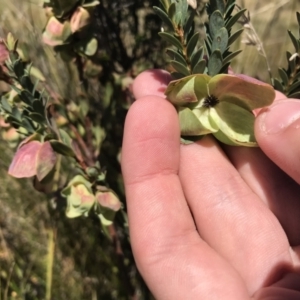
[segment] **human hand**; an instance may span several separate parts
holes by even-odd
[[[300,277],[299,273],[300,259],[300,185],[300,137],[298,132],[300,127],[300,100],[283,99],[283,95],[277,93],[276,101],[271,108],[262,110],[256,120],[255,130],[257,140],[261,148],[232,147],[218,144],[212,137],[206,136],[198,142],[190,145],[180,145],[180,136],[177,112],[169,102],[164,100],[164,91],[170,79],[170,75],[163,71],[156,70],[142,73],[134,82],[133,89],[137,101],[131,107],[126,118],[122,156],[122,168],[125,182],[131,241],[133,252],[139,270],[153,294],[158,300],[195,299],[224,300],[259,299],[286,300],[300,299]]]

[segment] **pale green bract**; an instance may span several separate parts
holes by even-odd
[[[275,92],[272,86],[245,75],[235,75],[221,74],[211,77],[205,74],[196,74],[175,81],[171,81],[165,92],[167,99],[177,107],[179,117],[181,133],[182,137],[187,140],[193,140],[197,137],[208,134],[213,134],[220,141],[226,144],[232,145],[253,147],[257,146],[254,134],[254,124],[255,116],[252,111],[255,109],[269,106],[273,101],[275,97]]]

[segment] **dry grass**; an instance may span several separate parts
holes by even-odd
[[[288,29],[294,31],[297,36],[296,10],[300,8],[298,0],[275,0],[267,2],[259,1],[244,0],[239,2],[240,6],[247,8],[250,13],[251,21],[264,47],[273,76],[277,76],[277,67],[286,67],[287,63],[285,53],[287,50],[292,51],[293,49],[292,44],[288,36],[287,31]],[[265,81],[269,81],[269,77],[265,60],[259,53],[255,46],[250,46],[240,43],[239,45],[235,44],[236,49],[243,49],[243,51],[234,62],[234,68],[237,73],[244,73],[248,75],[257,77]]]

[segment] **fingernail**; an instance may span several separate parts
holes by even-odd
[[[300,119],[300,101],[296,100],[285,100],[283,101],[279,101],[259,115],[259,125],[261,130],[267,134],[277,134],[282,132],[289,127],[294,126],[297,128],[300,126],[300,122],[295,122]]]

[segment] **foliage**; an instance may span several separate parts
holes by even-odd
[[[294,34],[289,30],[288,33],[294,47],[293,54],[287,50],[286,55],[288,66],[286,69],[282,68],[278,68],[280,79],[274,79],[274,88],[280,91],[286,95],[291,98],[296,98],[300,99],[300,13],[297,11],[297,18],[299,29],[299,36],[297,39]]]
[[[227,74],[232,60],[240,54],[241,50],[231,50],[233,43],[238,41],[243,30],[235,27],[246,10],[236,9],[235,0],[188,1],[184,0],[139,1],[47,0],[39,3],[38,14],[46,16],[38,40],[45,44],[40,45],[36,40],[26,43],[21,33],[7,34],[13,29],[9,28],[5,31],[4,41],[0,43],[0,80],[8,85],[1,86],[1,132],[8,145],[16,150],[8,170],[10,175],[19,178],[32,178],[34,189],[47,196],[43,198],[33,191],[28,203],[42,210],[47,217],[24,227],[24,231],[40,226],[46,234],[42,237],[48,246],[40,250],[26,247],[12,258],[3,261],[4,270],[1,274],[1,284],[6,287],[0,292],[4,299],[11,297],[34,299],[151,299],[151,295],[138,274],[130,249],[125,198],[120,166],[120,159],[124,120],[128,109],[133,101],[131,86],[133,79],[144,69],[165,66],[166,55],[171,59],[167,67],[174,79],[167,90],[168,98],[177,106],[194,87],[194,82],[203,81],[194,91],[196,96],[194,103],[185,103],[178,109],[181,122],[184,137],[197,135],[200,127],[201,134],[212,133],[223,142],[238,144],[255,144],[253,137],[253,108],[271,104],[274,92],[269,86],[246,78]],[[297,96],[299,91],[299,40],[289,33],[295,48],[295,54],[288,54],[289,68],[280,70],[281,80],[274,81],[276,87],[290,96]],[[11,240],[9,233],[3,230],[9,249],[22,248],[22,241]],[[248,90],[243,94],[236,89],[233,94],[229,91],[232,84],[236,87],[241,85]],[[43,52],[54,54],[49,64],[45,68]],[[197,105],[206,112],[207,118],[198,118]],[[31,251],[35,257],[47,257],[47,263],[28,256]],[[27,182],[21,181],[20,190],[30,189]],[[21,199],[14,207],[14,211],[25,206]],[[25,256],[34,270],[26,270]],[[261,92],[265,95],[265,102],[258,102]],[[214,100],[224,102],[213,109]],[[10,226],[9,220],[4,220],[4,229]],[[246,116],[250,122],[241,123],[241,118]],[[237,112],[238,118],[231,118],[232,111]],[[68,259],[72,267],[65,265],[64,258]],[[166,43],[171,45],[164,54]],[[164,30],[158,34],[161,28],[160,17]],[[26,49],[32,54],[30,59]],[[52,77],[50,69],[55,71]],[[236,98],[233,102],[227,99]]]

